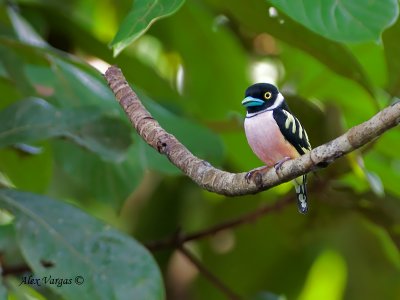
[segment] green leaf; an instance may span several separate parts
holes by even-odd
[[[125,18],[111,44],[114,52],[114,56],[116,56],[125,48],[148,30],[151,25],[156,21],[161,18],[169,16],[176,12],[183,4],[185,0],[135,0],[133,7],[126,18]]]
[[[79,49],[111,64],[115,64],[119,66],[130,66],[123,69],[125,78],[132,82],[134,80],[135,86],[140,87],[148,92],[150,96],[158,98],[171,99],[178,96],[177,92],[171,88],[170,84],[159,76],[156,70],[146,65],[135,56],[128,52],[122,52],[117,58],[113,58],[112,54],[107,44],[93,36],[89,29],[75,18],[71,18],[70,14],[66,13],[66,8],[49,6],[49,2],[34,3],[34,7],[41,7],[41,12],[44,16],[50,28],[61,35],[66,39],[73,40]],[[73,8],[72,13],[77,11]],[[141,73],[141,77],[136,75]],[[104,22],[101,23],[104,27]],[[57,4],[64,4],[59,2]]]
[[[40,98],[30,98],[30,99],[19,101],[0,112],[0,118],[2,121],[0,125],[0,147],[4,147],[19,143],[30,142],[38,140],[42,140],[50,137],[59,136],[66,132],[70,128],[95,119],[99,113],[91,113],[88,109],[77,111],[63,111],[58,110],[52,105]]]
[[[72,187],[85,192],[87,198],[92,198],[106,202],[111,202],[118,209],[141,181],[144,170],[149,169],[164,173],[176,175],[183,174],[168,159],[146,144],[139,135],[135,135],[135,142],[130,148],[122,161],[114,162],[105,162],[63,141],[57,141],[53,143],[57,165],[63,170],[69,181],[69,188],[64,191],[71,198]],[[144,95],[140,92],[140,97],[146,107],[165,129],[174,135],[197,156],[215,165],[220,165],[223,158],[223,147],[220,137],[205,127],[181,117],[177,116]],[[61,179],[61,186],[55,189],[61,191],[66,184],[66,179]],[[131,132],[134,130],[129,128],[125,132]]]
[[[111,91],[106,84],[103,76],[95,69],[83,62],[74,60],[62,55],[56,55],[56,53],[48,51],[52,58],[52,62],[58,67],[54,69],[45,68],[41,70],[48,76],[53,76],[53,78],[45,78],[44,83],[52,79],[54,84],[52,86],[55,90],[55,97],[57,102],[63,107],[72,107],[90,105],[95,105],[111,114],[118,116],[124,115]],[[33,81],[35,78],[35,72],[29,74]],[[42,55],[47,56],[44,50]]]
[[[375,182],[369,182],[372,188],[379,195],[379,191],[385,191],[386,193],[395,195],[399,196],[400,192],[397,187],[397,183],[399,182],[400,178],[398,154],[393,158],[388,157],[384,154],[378,149],[382,147],[397,148],[392,146],[398,144],[398,139],[393,143],[379,146],[376,147],[376,151],[372,151],[365,155],[364,156],[365,164],[369,171],[377,177],[368,178],[369,180],[373,179]]]
[[[13,224],[9,224],[5,225],[0,225],[0,251],[2,255],[2,262],[9,266],[19,266],[25,264],[20,250],[16,240],[16,233]]]
[[[9,177],[1,172],[0,173],[0,188],[15,188],[15,186],[11,180],[10,181]],[[1,221],[1,217],[0,219]]]
[[[391,96],[395,96],[400,97],[400,61],[399,57],[400,49],[400,43],[398,42],[398,38],[400,35],[400,18],[393,26],[383,33],[383,41],[388,77],[388,84],[387,89]]]
[[[339,211],[335,217],[330,217],[329,226],[318,229],[318,235],[324,240],[328,247],[336,247],[327,252],[334,251],[335,255],[330,258],[324,253],[314,262],[307,279],[309,288],[320,293],[319,297],[313,298],[309,297],[305,299],[352,299],[356,298],[363,299],[376,299],[384,295],[395,299],[397,294],[396,288],[399,284],[399,266],[400,258],[398,248],[398,242],[396,248],[394,236],[390,237],[385,229],[372,223],[356,212],[351,212],[344,217]],[[350,203],[354,203],[354,199],[360,199],[360,195],[343,193],[338,197],[333,199],[337,200],[343,196],[349,199]],[[396,274],[393,279],[396,283],[387,281],[391,274]],[[391,222],[392,227],[394,222],[390,220],[391,216],[385,215],[386,222]],[[371,286],[367,288],[361,282],[371,282]],[[319,238],[315,236],[312,242],[314,246]],[[376,197],[372,195],[371,200],[376,202]],[[392,208],[397,209],[398,201]],[[373,211],[369,211],[369,215],[375,215]],[[369,251],[361,251],[366,248]],[[334,294],[338,297],[333,298]]]
[[[368,181],[372,190],[377,196],[382,197],[383,197],[385,193],[383,184],[381,179],[377,173],[366,170],[364,170],[366,177],[366,178]]]
[[[96,107],[85,107],[61,110],[56,108],[44,100],[37,98],[31,98],[26,100],[17,102],[0,112],[0,118],[2,122],[0,125],[0,148],[18,143],[22,143],[36,141],[54,137],[65,137],[106,159],[121,160],[130,143],[130,128],[125,123],[118,119],[112,119],[101,115]]]
[[[164,293],[161,275],[155,262],[147,250],[132,238],[91,217],[73,206],[42,196],[11,190],[0,190],[0,204],[15,215],[15,228],[19,245],[25,258],[37,277],[43,278],[45,276],[55,278],[71,279],[71,284],[64,284],[60,287],[54,284],[47,284],[48,287],[66,299],[164,299]],[[83,276],[84,283],[78,286],[75,282],[76,276]]]
[[[26,81],[25,86],[29,82],[29,86],[23,89],[25,96],[37,95],[31,86],[34,86],[37,92],[44,97],[55,102],[64,108],[93,105],[106,112],[110,115],[120,116],[124,115],[111,91],[107,86],[103,76],[95,69],[81,60],[51,48],[40,48],[22,43],[17,41],[0,36],[0,54],[5,53],[13,56],[4,58],[4,60],[12,59],[11,65],[7,69],[13,70],[12,65],[18,63],[18,73],[14,72],[8,72],[10,78],[19,86]],[[44,89],[47,90],[44,95],[39,91]]]
[[[16,87],[16,86],[10,79],[2,77],[0,77],[0,88],[1,92],[0,109],[4,109],[3,108],[20,99],[24,97],[23,96],[20,89]]]
[[[311,300],[324,299],[331,300],[342,299],[346,285],[347,273],[347,268],[345,259],[338,253],[332,250],[325,250],[316,260],[313,264],[308,275],[305,285],[299,299],[302,300]]]
[[[43,300],[52,299],[46,297],[41,294],[36,290],[35,291],[35,286],[24,285],[20,285],[21,281],[21,278],[19,278],[8,276],[7,278],[6,276],[4,282],[7,287],[8,291],[8,299],[11,300]]]
[[[28,22],[17,13],[13,7],[8,7],[7,10],[11,23],[16,34],[19,40],[27,44],[28,44],[40,47],[48,47],[47,43],[37,34]]]
[[[267,11],[271,7],[262,1],[254,0],[248,0],[244,6],[242,1],[236,0],[209,0],[208,1],[215,2],[220,6],[222,11],[226,9],[232,14],[239,24],[258,34],[266,32],[279,40],[284,42],[297,49],[303,51],[313,58],[318,60],[325,65],[338,74],[354,81],[361,85],[369,94],[374,95],[374,91],[372,85],[361,66],[354,55],[342,44],[329,40],[309,30],[303,26],[293,21],[285,16],[273,17],[267,17]]]
[[[396,21],[399,11],[397,0],[372,0],[367,2],[347,0],[329,0],[321,1],[297,0],[293,1],[285,0],[270,0],[268,1],[293,19],[313,31],[327,38],[341,42],[363,42],[372,40],[379,41],[383,31]]]
[[[34,88],[26,75],[24,71],[24,60],[21,60],[19,53],[13,50],[11,50],[0,42],[0,60],[2,63],[4,68],[7,73],[7,77],[10,79],[10,83],[14,85],[14,90],[12,94],[20,94],[27,96],[34,95]],[[10,101],[10,99],[2,99],[1,103],[2,102]],[[7,96],[3,93],[0,98],[4,98]],[[7,92],[10,94],[10,91]]]
[[[42,193],[47,191],[49,182],[50,183],[53,172],[54,162],[52,150],[47,143],[40,143],[41,154],[32,155],[28,154],[14,147],[8,147],[0,150],[0,168],[2,171],[10,180],[15,187],[33,192]]]
[[[114,161],[105,161],[77,147],[73,144],[57,140],[52,143],[53,146],[58,176],[55,182],[54,190],[62,197],[71,197],[75,196],[79,199],[101,201],[105,203],[109,203],[118,210],[132,191],[134,191],[141,181],[144,172],[141,161],[143,157],[137,155],[137,144],[132,145],[127,151],[124,160],[116,162]]]
[[[86,123],[71,130],[65,134],[65,137],[70,138],[75,143],[82,147],[100,155],[103,159],[113,161],[122,161],[131,143],[131,134],[132,128],[124,122],[114,117],[103,116],[91,122]]]

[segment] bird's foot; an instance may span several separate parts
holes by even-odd
[[[258,186],[262,185],[262,175],[266,173],[270,168],[269,166],[261,166],[263,167],[259,167],[248,172],[245,176],[247,183],[250,183],[251,180]]]
[[[277,162],[274,166],[276,172],[278,172],[278,170],[281,170],[283,163],[289,160],[291,160],[291,158],[289,157],[284,157],[284,158]]]

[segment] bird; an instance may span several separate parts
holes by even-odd
[[[241,104],[246,108],[246,116],[244,122],[244,127],[247,140],[250,147],[255,154],[265,165],[265,166],[252,170],[246,174],[246,180],[249,182],[255,175],[266,171],[273,167],[277,171],[285,161],[299,157],[312,150],[308,135],[298,119],[292,114],[283,96],[275,85],[268,83],[256,83],[247,88],[245,92],[245,97]],[[308,209],[307,188],[306,190],[307,175],[303,175],[293,180],[295,187],[299,212],[303,214],[307,213]]]

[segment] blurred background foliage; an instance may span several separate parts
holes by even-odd
[[[275,202],[294,193],[289,182],[257,195],[229,198],[209,193],[194,184],[164,158],[138,138],[101,75],[109,64],[117,64],[138,93],[145,105],[163,127],[178,137],[194,154],[227,171],[242,172],[262,165],[248,147],[242,127],[244,111],[240,104],[246,87],[255,82],[265,81],[277,84],[308,132],[313,146],[327,142],[353,126],[366,120],[400,96],[400,22],[398,18],[398,0],[355,1],[195,0],[154,1],[102,0],[20,0],[10,1],[0,0],[0,209],[0,260],[3,272],[0,299],[11,299],[164,299],[224,299],[224,295],[174,248],[149,253],[141,244],[169,236],[179,228],[186,232],[198,231]],[[205,266],[237,294],[256,299],[400,299],[400,130],[394,128],[367,146],[348,155],[309,179],[311,209],[307,216],[300,215],[293,202],[249,224],[223,231],[209,238],[191,242],[187,245]],[[30,274],[29,268],[37,279],[46,276],[66,278],[81,275],[86,279],[83,285],[44,286],[20,285],[21,276]]]

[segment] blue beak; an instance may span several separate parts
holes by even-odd
[[[244,107],[249,107],[260,106],[264,104],[265,102],[262,100],[248,96],[242,101],[242,105],[246,106]]]

